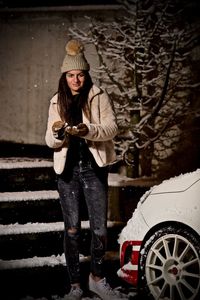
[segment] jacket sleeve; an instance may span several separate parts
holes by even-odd
[[[108,95],[104,91],[104,93],[98,95],[95,100],[96,101],[92,100],[91,105],[91,123],[87,124],[89,131],[87,135],[83,137],[88,140],[95,141],[107,141],[112,139],[117,135],[118,131],[118,127],[117,125],[115,113],[111,102]]]
[[[62,147],[66,139],[64,136],[63,140],[57,139],[53,136],[52,126],[55,121],[57,121],[61,120],[60,116],[58,112],[57,105],[57,95],[56,95],[51,99],[50,103],[48,116],[47,127],[45,137],[45,141],[47,145],[51,148],[58,148]]]

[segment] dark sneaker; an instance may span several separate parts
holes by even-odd
[[[93,293],[97,295],[103,300],[113,300],[124,299],[128,299],[127,295],[122,294],[118,291],[113,290],[108,283],[107,283],[105,278],[102,279],[98,281],[97,282],[93,280],[91,276],[89,276],[89,290],[93,292]]]
[[[70,292],[66,295],[64,296],[64,300],[81,300],[82,298],[83,293],[82,289],[78,287],[72,286]]]

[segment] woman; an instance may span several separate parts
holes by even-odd
[[[110,101],[108,95],[92,83],[89,73],[90,67],[84,55],[84,48],[82,44],[75,40],[70,40],[66,46],[66,54],[61,69],[62,74],[59,82],[58,93],[51,99],[50,104],[47,129],[45,139],[48,146],[54,149],[54,169],[58,176],[58,188],[65,227],[64,238],[64,248],[68,273],[70,278],[71,288],[69,294],[64,298],[76,300],[81,299],[83,292],[80,286],[79,242],[80,226],[80,220],[79,211],[80,199],[84,196],[88,211],[92,239],[91,242],[91,272],[89,278],[89,289],[99,295],[100,299],[117,299],[115,294],[106,281],[103,270],[103,264],[106,246],[107,230],[107,194],[108,186],[107,182],[108,172],[108,165],[114,162],[116,158],[113,141],[118,129],[114,112]]]

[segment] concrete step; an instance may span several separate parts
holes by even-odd
[[[63,253],[63,233],[64,227],[63,222],[56,222],[54,223],[35,223],[17,224],[0,225],[0,258],[4,260],[18,259],[22,259],[34,256],[42,256],[57,255]],[[117,241],[119,233],[123,227],[125,223],[121,222],[107,221],[108,231],[108,242],[107,246],[108,250],[117,251],[119,250],[119,246]],[[89,228],[89,221],[81,221],[80,252],[84,255],[88,255],[90,252],[90,246],[91,236]]]
[[[4,157],[0,159],[0,179],[1,181],[0,192],[25,191],[45,190],[49,190],[56,189],[56,177],[55,173],[53,169],[53,163],[51,159],[47,158],[41,158],[19,157]],[[159,183],[158,179],[152,178],[130,178],[124,175],[121,175],[117,173],[109,173],[108,182],[110,187],[120,187],[118,188],[133,187],[138,188],[147,189],[154,185]]]
[[[0,188],[0,192],[24,191],[37,190],[42,190],[55,189],[56,187],[55,179],[56,179],[55,173],[53,169],[53,165],[51,159],[33,158],[27,158],[13,157],[11,158],[0,158],[0,180],[1,184]]]
[[[4,141],[0,141],[0,155],[2,158],[6,157],[4,158],[10,157],[10,158],[15,157],[19,157],[42,158],[52,158],[53,154],[53,149],[50,148],[46,145],[26,144],[22,143],[8,142]]]
[[[21,224],[28,222],[57,222],[63,220],[59,198],[57,190],[41,190],[38,191],[4,192],[0,193],[0,208],[1,212],[0,219],[0,224],[8,224],[17,222]],[[86,206],[85,201],[81,201],[81,205],[80,210],[82,220],[88,220],[88,215]]]
[[[17,222],[22,224],[29,222],[57,222],[62,220],[62,214],[60,205],[58,192],[55,190],[43,190],[41,191],[33,191],[11,192],[6,192],[0,193],[0,211],[1,209],[0,222],[2,224],[8,224]]]

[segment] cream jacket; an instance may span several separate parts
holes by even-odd
[[[82,112],[83,123],[87,125],[89,130],[88,134],[84,136],[89,148],[97,164],[101,167],[108,165],[112,163],[116,160],[116,154],[114,150],[114,146],[113,139],[116,135],[118,131],[115,115],[110,101],[108,95],[100,89],[97,86],[93,85],[89,93],[88,100],[88,113]],[[65,166],[68,148],[68,139],[67,135],[63,140],[56,139],[53,135],[52,126],[55,121],[61,120],[57,107],[57,93],[50,101],[49,113],[47,127],[45,138],[46,143],[49,147],[54,149],[54,169],[57,174],[61,174],[63,171]]]

